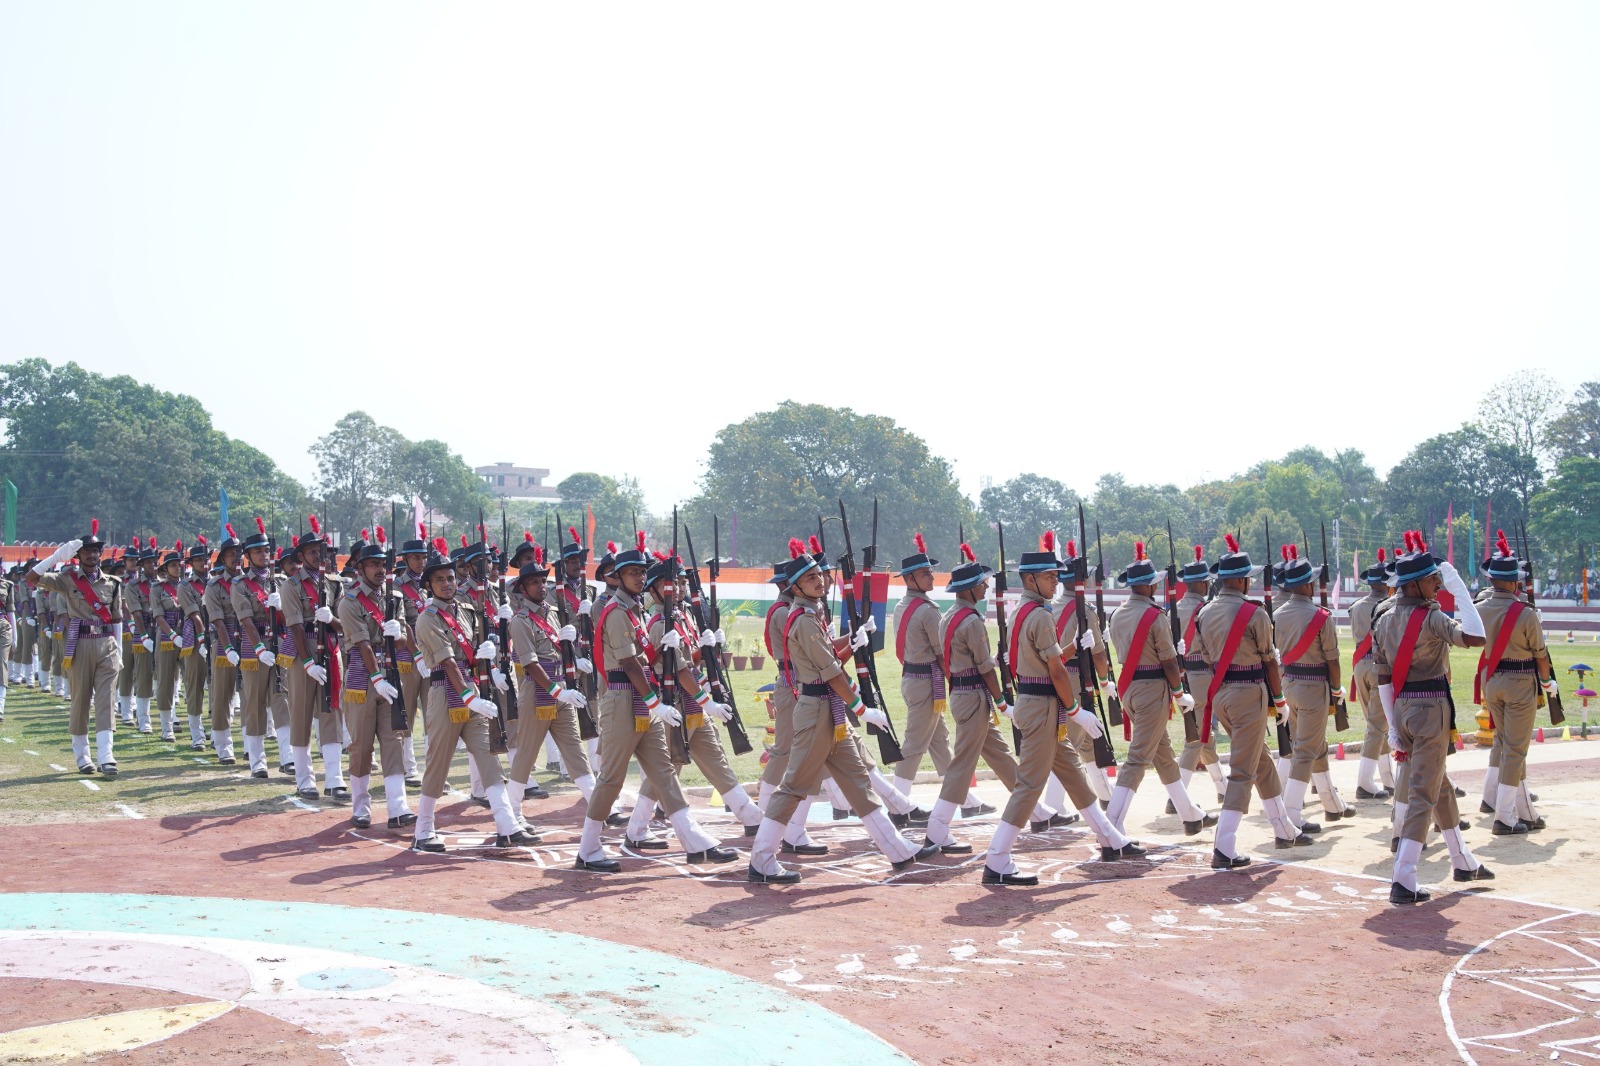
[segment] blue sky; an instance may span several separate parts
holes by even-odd
[[[1110,5],[749,5],[5,3],[0,11],[0,343],[7,359],[33,355],[136,376],[201,398],[220,425],[309,479],[309,443],[356,406],[416,437],[443,436],[473,464],[502,461],[639,476],[654,507],[691,495],[715,430],[782,399],[841,403],[896,418],[954,463],[966,489],[1034,470],[1087,490],[1101,473],[1180,483],[1227,474],[1301,444],[1363,448],[1382,472],[1421,438],[1459,425],[1493,381],[1538,366],[1567,388],[1595,376],[1600,286],[1599,11],[1596,4]],[[690,400],[674,447],[662,448],[645,431],[669,395]],[[1371,402],[1374,385],[1397,373],[1397,406]]]

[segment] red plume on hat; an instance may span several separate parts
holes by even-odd
[[[208,547],[208,541],[204,534],[197,534],[197,542],[202,548]]]
[[[1426,552],[1428,549],[1421,531],[1415,531],[1415,544],[1417,552]]]
[[[443,536],[439,536],[434,539],[433,545],[437,553],[446,557],[449,553],[448,543]]]
[[[265,525],[263,520],[260,516],[256,516],[254,520],[258,533],[264,536],[265,534]]]
[[[370,532],[368,528],[361,528],[360,535],[361,539],[366,540],[370,536]]]
[[[1290,560],[1291,556],[1290,551],[1290,546],[1286,544],[1280,546],[1280,556],[1283,563],[1287,564]]]
[[[156,538],[152,536],[148,543],[148,547],[153,551],[159,550],[159,547]]]
[[[237,539],[234,527],[228,522],[224,527],[227,537],[231,539]]]
[[[656,550],[651,552],[652,557],[658,561],[662,561],[663,562],[668,561],[669,557],[667,554],[658,550]]]
[[[615,541],[608,540],[606,543],[606,551],[609,553],[614,554],[618,551],[618,547]]]
[[[1144,541],[1136,541],[1134,546],[1135,558],[1136,561],[1146,561],[1146,550]]]
[[[466,534],[460,534],[460,544],[462,548],[467,548],[469,543]]]
[[[98,517],[91,519],[91,529],[90,527],[91,537],[98,537],[99,523]]]
[[[132,547],[139,550],[142,546],[141,538],[137,535],[132,536]]]
[[[1233,534],[1225,534],[1224,537],[1226,546],[1229,552],[1236,553],[1239,551],[1238,543]]]
[[[1077,547],[1074,539],[1069,538],[1065,545],[1065,558],[1074,560],[1077,556]]]
[[[534,538],[531,531],[524,531],[524,543],[533,544]]]
[[[1290,543],[1289,548],[1290,560],[1297,562],[1298,560],[1298,546]]]
[[[798,558],[806,552],[806,545],[803,541],[796,537],[791,537],[788,543],[788,547],[791,559]]]
[[[320,537],[321,533],[321,524],[319,519],[314,513],[308,516],[307,522],[312,534]]]
[[[299,545],[299,541],[300,539],[298,535],[293,535],[291,538],[291,547],[296,549]]]
[[[1196,543],[1193,547],[1195,561],[1199,562],[1203,561],[1203,547]]]
[[[636,531],[635,541],[637,551],[644,552],[646,544],[646,535],[644,531]],[[576,532],[574,528],[569,528],[569,532],[573,533],[574,542],[577,543]]]
[[[1040,536],[1040,551],[1053,553],[1055,546],[1055,535],[1053,530],[1047,530]]]
[[[1386,550],[1382,547],[1377,548],[1377,561],[1381,564],[1386,562]]]
[[[1502,557],[1510,557],[1512,552],[1505,534],[1503,530],[1496,530],[1496,550],[1500,553]]]
[[[963,542],[960,546],[960,552],[963,559],[969,563],[975,563],[977,560],[974,552],[969,544]]]
[[[542,548],[535,544],[532,548],[532,552],[536,565],[544,566],[544,553]],[[531,543],[531,534],[529,534],[530,541]]]
[[[386,545],[387,541],[387,537],[386,532],[383,526],[379,525],[375,527],[376,541],[380,547]]]
[[[808,542],[809,551],[814,555],[821,554],[823,550],[822,546],[818,537],[814,534],[809,537]]]
[[[568,526],[568,532],[573,543],[578,544],[582,544],[577,530],[575,526]],[[643,544],[640,542],[640,550],[643,550]],[[638,536],[644,536],[641,531]]]
[[[914,535],[914,542],[918,552],[925,555],[927,554],[927,549],[923,535],[919,532]]]
[[[1414,535],[1409,529],[1403,532],[1403,540],[1406,551],[1411,552],[1416,550]]]

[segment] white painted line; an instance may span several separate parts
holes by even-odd
[[[206,758],[195,756],[197,757],[193,757],[193,761],[199,764],[205,764],[210,761]]]
[[[38,752],[26,749],[23,749],[25,754],[38,757],[39,753]]]
[[[100,789],[99,785],[91,781],[80,779],[79,783],[91,791],[99,791]]]
[[[284,801],[304,810],[311,811],[318,811],[322,809],[319,807],[309,804],[302,800],[296,795],[283,796]]]
[[[15,739],[8,737],[0,738],[0,739],[9,744],[15,744]]]
[[[58,764],[50,763],[49,765],[51,769],[59,773],[65,773],[67,772],[66,768]]]
[[[146,817],[126,804],[118,803],[113,806],[129,818],[138,820]]]

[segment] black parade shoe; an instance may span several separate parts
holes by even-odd
[[[988,886],[1007,886],[1028,887],[1037,886],[1039,882],[1038,876],[1032,874],[1002,873],[997,872],[985,865],[982,877],[982,884]]]
[[[428,837],[414,840],[412,847],[414,851],[438,854],[443,853],[447,850],[443,840],[436,835],[431,835]]]
[[[605,821],[606,826],[612,828],[625,828],[629,822],[629,816],[619,813],[613,813],[608,815]]]
[[[692,865],[723,864],[735,861],[738,853],[731,849],[714,846],[703,851],[691,852],[686,855],[686,862]]]
[[[809,844],[795,845],[785,841],[780,844],[780,853],[799,856],[820,856],[828,854],[829,850],[828,846],[819,844]]]
[[[1060,814],[1053,815],[1049,820],[1030,821],[1030,831],[1040,833],[1056,828],[1068,826],[1081,820],[1081,816],[1075,813],[1070,815]]]
[[[1454,869],[1453,874],[1453,881],[1458,882],[1491,881],[1496,879],[1494,874],[1487,866],[1481,865],[1473,870]]]
[[[891,863],[891,867],[897,872],[909,869],[918,862],[928,859],[940,853],[940,846],[929,843],[925,843],[913,856],[906,859]]]
[[[757,825],[750,825],[744,826],[744,836],[747,838],[752,838],[756,836],[759,830],[759,824]]]
[[[1376,792],[1370,792],[1363,787],[1358,785],[1356,791],[1356,798],[1363,800],[1387,800],[1392,798],[1393,794],[1392,790],[1386,787],[1382,787]]]
[[[667,850],[669,845],[666,840],[658,838],[649,838],[642,840],[635,840],[624,836],[624,846],[636,851],[655,850]]]
[[[314,787],[309,786],[298,790],[296,794],[299,798],[307,800],[316,800],[321,798],[321,794],[320,790]]]
[[[619,873],[622,865],[617,860],[609,859],[604,859],[592,861],[585,860],[580,857],[574,860],[574,869],[587,872],[608,873]]]
[[[776,874],[764,874],[749,866],[747,870],[747,881],[752,883],[765,884],[795,884],[800,882],[801,874],[797,871],[782,869]]]
[[[371,825],[371,818],[368,816],[352,816],[351,820],[354,827],[361,829],[368,829]]]
[[[415,824],[417,818],[415,813],[407,812],[396,817],[392,817],[387,820],[387,828],[391,830],[395,830],[409,827]]]
[[[1275,848],[1281,850],[1297,847],[1301,847],[1310,846],[1313,842],[1310,837],[1303,832],[1292,838],[1275,838]]]
[[[117,777],[119,772],[117,765],[114,761],[109,761],[99,766],[99,772],[101,776],[108,779]]]
[[[1100,847],[1100,862],[1112,862],[1141,859],[1146,857],[1147,851],[1135,842],[1131,841],[1120,849],[1105,847]]]
[[[1425,902],[1431,898],[1431,893],[1425,890],[1420,889],[1413,891],[1396,882],[1391,884],[1389,900],[1393,905],[1407,905]]]
[[[832,820],[838,821],[847,819],[853,815],[853,811],[847,808],[832,807]],[[891,820],[899,816],[891,815]]]
[[[528,800],[537,800],[548,799],[550,794],[535,782],[524,789],[523,799]]]
[[[1496,809],[1486,801],[1480,801],[1479,812],[1480,814],[1491,815],[1496,813]]]
[[[1523,835],[1529,832],[1529,825],[1520,819],[1511,826],[1497,820],[1492,825],[1491,834],[1496,836]]]
[[[996,809],[994,806],[986,803],[981,803],[972,807],[960,807],[960,817],[964,819],[984,816],[995,813]]]
[[[1199,834],[1203,828],[1210,828],[1216,826],[1218,820],[1215,814],[1205,814],[1202,819],[1184,822],[1184,831],[1186,836],[1194,836]]]
[[[350,789],[345,786],[335,786],[326,790],[323,797],[330,802],[342,804],[351,802],[351,796]]]
[[[499,834],[496,838],[496,846],[501,848],[516,847],[529,847],[539,845],[543,838],[520,829],[510,834]]]
[[[1250,865],[1252,860],[1246,856],[1229,857],[1214,848],[1211,863],[1212,870],[1228,870],[1239,869]]]
[[[923,843],[924,847],[931,846],[937,847],[942,854],[957,855],[971,854],[973,850],[971,844],[955,843],[944,845],[934,845],[932,841],[926,838]]]

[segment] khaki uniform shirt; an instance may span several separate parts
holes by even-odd
[[[1537,655],[1548,655],[1548,650],[1539,620],[1534,610],[1524,605],[1502,655],[1502,661],[1515,661],[1532,659]],[[1502,625],[1509,609],[1518,599],[1512,592],[1496,591],[1479,605],[1478,609],[1485,627],[1486,653],[1495,646]]]
[[[979,609],[964,615],[962,621],[951,631],[951,621],[966,604],[959,602],[941,619],[939,638],[940,655],[948,639],[950,651],[949,672],[953,675],[968,674],[997,668],[997,662],[992,650],[984,613]]]
[[[538,660],[557,661],[561,658],[559,644],[530,618],[535,615],[547,622],[553,628],[559,628],[554,615],[554,607],[547,593],[544,603],[537,603],[519,595],[523,605],[509,622],[509,635],[518,660],[525,673],[531,664]]]
[[[78,588],[72,576],[76,571],[61,570],[39,576],[40,589],[48,589],[50,594],[59,601],[56,607],[59,621],[63,615],[98,625],[102,624],[100,619]],[[120,579],[105,574],[102,569],[96,576],[88,578],[89,583],[100,603],[110,610],[113,624],[119,621],[117,610],[112,606],[121,585]]]
[[[903,643],[905,655],[904,662],[910,664],[929,664],[940,660],[939,637],[940,611],[925,592],[908,592],[895,607],[894,616],[897,643],[901,643],[899,636],[901,629],[905,628]],[[906,621],[908,614],[910,619],[908,628]],[[913,610],[913,605],[921,603]]]
[[[1062,647],[1055,634],[1055,620],[1046,601],[1036,593],[1024,590],[1021,597],[1021,603],[1032,602],[1041,605],[1029,613],[1014,630],[1018,661],[1010,664],[1015,677],[1049,677],[1048,661],[1062,658]]]
[[[833,643],[824,628],[820,603],[797,597],[790,611],[802,611],[808,616],[795,621],[789,632],[787,651],[793,677],[797,684],[811,684],[826,683],[843,672],[833,648]]]
[[[1275,611],[1274,626],[1276,642],[1280,653],[1286,653],[1298,644],[1320,608],[1312,597],[1289,594]],[[1338,645],[1331,614],[1324,621],[1319,633],[1296,662],[1296,666],[1314,666],[1338,661]]]
[[[438,671],[448,659],[456,659],[461,679],[469,686],[473,684],[468,658],[469,652],[464,651],[452,630],[440,615],[446,611],[459,622],[470,643],[471,633],[456,601],[446,602],[434,598],[419,615],[416,633],[421,656]]]
[[[1221,589],[1210,603],[1201,608],[1196,630],[1198,648],[1190,649],[1191,654],[1203,659],[1215,670],[1237,613],[1246,599],[1238,590]],[[1264,608],[1258,605],[1242,635],[1230,665],[1249,668],[1276,659],[1271,622]]]
[[[1380,597],[1370,592],[1352,603],[1348,609],[1353,641],[1358,645],[1371,631],[1376,609],[1385,597]]]
[[[596,635],[603,648],[604,664],[607,671],[622,670],[624,661],[630,657],[645,657],[646,653],[636,636],[635,626],[643,627],[642,606],[639,601],[625,591],[619,589],[613,597],[616,606],[607,615],[604,631]]]
[[[1376,666],[1383,671],[1391,670],[1411,614],[1418,610],[1427,611],[1427,617],[1419,631],[1406,680],[1409,683],[1447,676],[1450,646],[1466,647],[1465,634],[1460,624],[1443,612],[1436,601],[1424,601],[1416,596],[1393,595],[1394,607],[1385,611],[1374,624],[1374,641],[1373,652]]]
[[[1161,609],[1150,596],[1134,594],[1113,612],[1109,621],[1110,639],[1119,664],[1130,662],[1132,652],[1131,645],[1140,619],[1148,609],[1155,608],[1159,614],[1150,627],[1142,648],[1138,649],[1139,657],[1134,667],[1158,666],[1162,660],[1177,658],[1171,634],[1170,621],[1160,615]]]
[[[1190,682],[1190,688],[1198,700],[1203,700],[1205,691],[1209,685],[1212,672],[1200,649],[1200,640],[1196,626],[1195,637],[1187,642],[1184,657],[1184,668]],[[1180,627],[1180,635],[1188,633],[1191,620],[1206,602],[1205,595],[1186,590],[1185,595],[1178,601],[1177,608]]]
[[[370,586],[363,580],[357,579],[339,601],[335,615],[343,628],[343,645],[351,655],[358,654],[355,650],[357,644],[364,641],[370,644],[376,658],[381,662],[384,657],[384,649],[381,616],[385,609],[383,589]],[[364,594],[380,611],[380,620],[375,620],[356,596]]]
[[[220,577],[212,579],[207,586],[204,602],[210,622],[214,625],[220,621],[230,628],[237,627],[237,617],[234,610],[231,593],[231,588],[238,582],[238,578],[225,574]]]
[[[258,572],[244,571],[232,584],[229,600],[236,618],[250,618],[260,638],[265,642],[269,625],[269,611],[264,605],[264,598],[271,593],[272,575],[268,572]],[[260,589],[262,598],[258,599],[246,580],[254,582]],[[268,647],[271,652],[277,649]]]
[[[783,640],[784,626],[794,601],[792,592],[785,591],[778,596],[775,605],[765,622],[765,642],[772,657],[780,662],[783,662]]]

